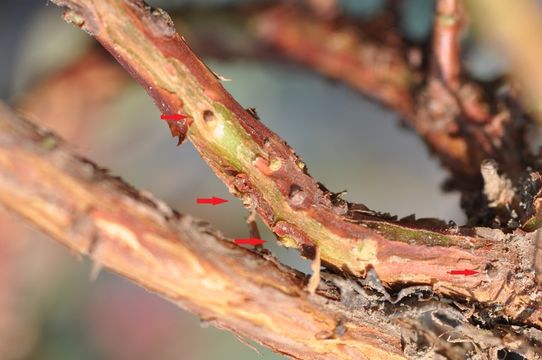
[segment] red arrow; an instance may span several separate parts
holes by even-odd
[[[463,270],[452,270],[448,272],[449,274],[454,275],[462,275],[466,276],[475,275],[479,273],[478,271],[467,269]]]
[[[266,241],[261,239],[255,238],[247,238],[245,239],[235,239],[234,242],[239,245],[243,244],[254,245],[260,245],[266,242]]]
[[[197,198],[196,202],[198,203],[196,204],[208,204],[217,205],[228,202],[228,200],[217,197],[214,197],[210,198]]]
[[[162,114],[161,117],[162,120],[174,120],[179,121],[187,118],[187,116],[186,115],[178,114]]]

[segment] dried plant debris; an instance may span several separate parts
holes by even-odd
[[[429,286],[412,286],[403,288],[391,295],[390,290],[381,281],[373,269],[368,269],[366,277],[362,280],[349,278],[323,271],[321,275],[322,280],[321,284],[327,294],[340,299],[340,304],[346,308],[360,310],[374,318],[383,318],[388,322],[402,325],[402,345],[405,355],[413,359],[500,359],[498,354],[514,353],[524,359],[540,359],[542,346],[542,331],[534,328],[510,325],[499,313],[498,309],[485,309],[478,304],[462,303],[449,298],[437,297]],[[485,319],[478,318],[480,313],[485,313]]]
[[[496,161],[492,160],[484,160],[481,165],[481,173],[484,180],[484,193],[488,200],[490,207],[501,207],[510,206],[515,194],[512,182],[509,178],[504,175],[498,175],[498,165]]]

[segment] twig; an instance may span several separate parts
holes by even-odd
[[[304,279],[299,273],[266,260],[261,256],[236,245],[189,216],[180,215],[166,206],[148,197],[84,159],[73,155],[57,137],[14,116],[3,104],[0,108],[0,202],[76,252],[88,255],[108,268],[165,297],[180,306],[242,336],[248,337],[277,351],[296,358],[327,359],[340,359],[349,357],[379,359],[402,359],[399,333],[381,318],[346,313],[332,300],[319,295],[309,295],[303,289]],[[348,329],[338,341],[318,340],[317,334],[334,331],[338,319],[349,318],[343,325]]]
[[[432,284],[436,293],[466,297],[476,301],[511,305],[501,310],[512,318],[519,316],[533,289],[539,286],[531,281],[518,280],[521,276],[508,279],[507,274],[517,272],[518,265],[523,261],[519,247],[511,244],[533,240],[509,235],[506,243],[500,238],[484,238],[475,235],[478,229],[468,229],[450,234],[446,226],[437,221],[415,222],[398,222],[388,217],[351,212],[352,207],[318,183],[308,175],[305,165],[289,146],[239,105],[222,86],[219,81],[197,57],[173,28],[169,17],[161,10],[150,8],[140,1],[54,0],[56,4],[69,6],[64,17],[97,38],[150,94],[162,112],[189,114],[187,121],[171,125],[173,132],[181,138],[187,136],[219,178],[246,204],[253,204],[263,220],[286,246],[308,249],[315,246],[320,246],[322,263],[347,271],[357,276],[363,276],[368,266],[373,266],[382,282],[400,286],[406,283]],[[477,277],[459,278],[448,273],[459,264],[463,267],[482,271],[492,264],[496,273],[490,281],[484,272]],[[533,312],[521,320],[531,324],[542,324],[537,305]],[[510,291],[499,292],[504,282]]]
[[[451,89],[456,90],[459,88],[460,60],[459,38],[461,27],[461,0],[440,0],[436,2],[437,12],[435,19],[433,38],[433,51],[435,55],[435,71],[439,72],[445,84]]]
[[[40,124],[55,130],[69,140],[79,145],[88,139],[87,135],[93,127],[98,125],[102,113],[129,80],[122,68],[108,58],[106,53],[101,49],[94,49],[36,84],[15,100],[17,111],[33,118],[39,118]],[[15,221],[0,205],[0,353],[3,358],[10,359],[22,356],[32,350],[34,329],[38,326],[36,315],[32,310],[46,290],[43,286],[33,286],[30,299],[27,284],[33,282],[44,282],[44,276],[49,279],[55,271],[43,271],[36,268],[28,269],[22,273],[17,270],[31,257],[33,262],[46,263],[52,260],[46,252],[47,248],[37,248],[30,239],[34,240],[35,234],[25,225]]]

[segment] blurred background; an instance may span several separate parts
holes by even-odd
[[[247,237],[246,211],[204,164],[189,142],[177,147],[148,96],[82,31],[64,23],[60,9],[44,0],[2,0],[0,4],[0,94],[2,100],[20,108],[28,116],[62,134],[77,152],[108,168],[135,186],[147,190],[180,211],[208,220],[229,237]],[[230,333],[205,326],[199,319],[115,275],[102,271],[94,281],[90,277],[92,263],[72,254],[15,217],[0,210],[0,359],[39,359],[48,360],[79,359],[150,359],[167,360],[256,359],[261,356]],[[404,129],[396,115],[345,86],[314,73],[301,66],[284,61],[230,57],[226,60],[208,56],[205,61],[214,71],[232,80],[223,84],[244,107],[254,107],[265,124],[284,138],[307,163],[311,174],[333,191],[347,190],[346,199],[366,204],[370,208],[402,216],[433,217],[463,223],[458,194],[441,192],[446,175],[413,132]],[[227,42],[243,41],[219,14],[224,6],[238,6],[241,1],[215,0],[157,0],[148,2],[172,12],[178,30],[184,32],[190,44],[191,28],[202,27],[218,32],[227,29]],[[429,0],[404,0],[400,6],[402,30],[413,43],[426,41],[431,26],[434,3]],[[486,80],[499,75],[507,65],[490,48],[467,39],[470,43],[464,58],[469,70]],[[338,1],[342,11],[361,22],[381,12],[383,2],[377,0]],[[294,251],[277,246],[273,236],[264,230],[267,247],[283,261],[308,273],[310,265]],[[231,200],[227,204],[215,207],[195,205],[195,198],[217,196]],[[266,359],[283,358],[256,345]],[[193,9],[212,10],[214,16],[207,16]]]

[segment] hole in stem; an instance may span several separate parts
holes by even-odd
[[[290,186],[289,197],[290,204],[297,207],[298,206],[302,205],[306,197],[306,193],[302,190],[302,188],[297,185],[294,184]]]
[[[206,123],[208,123],[214,120],[214,114],[213,112],[209,110],[205,110],[203,113],[203,118]]]

